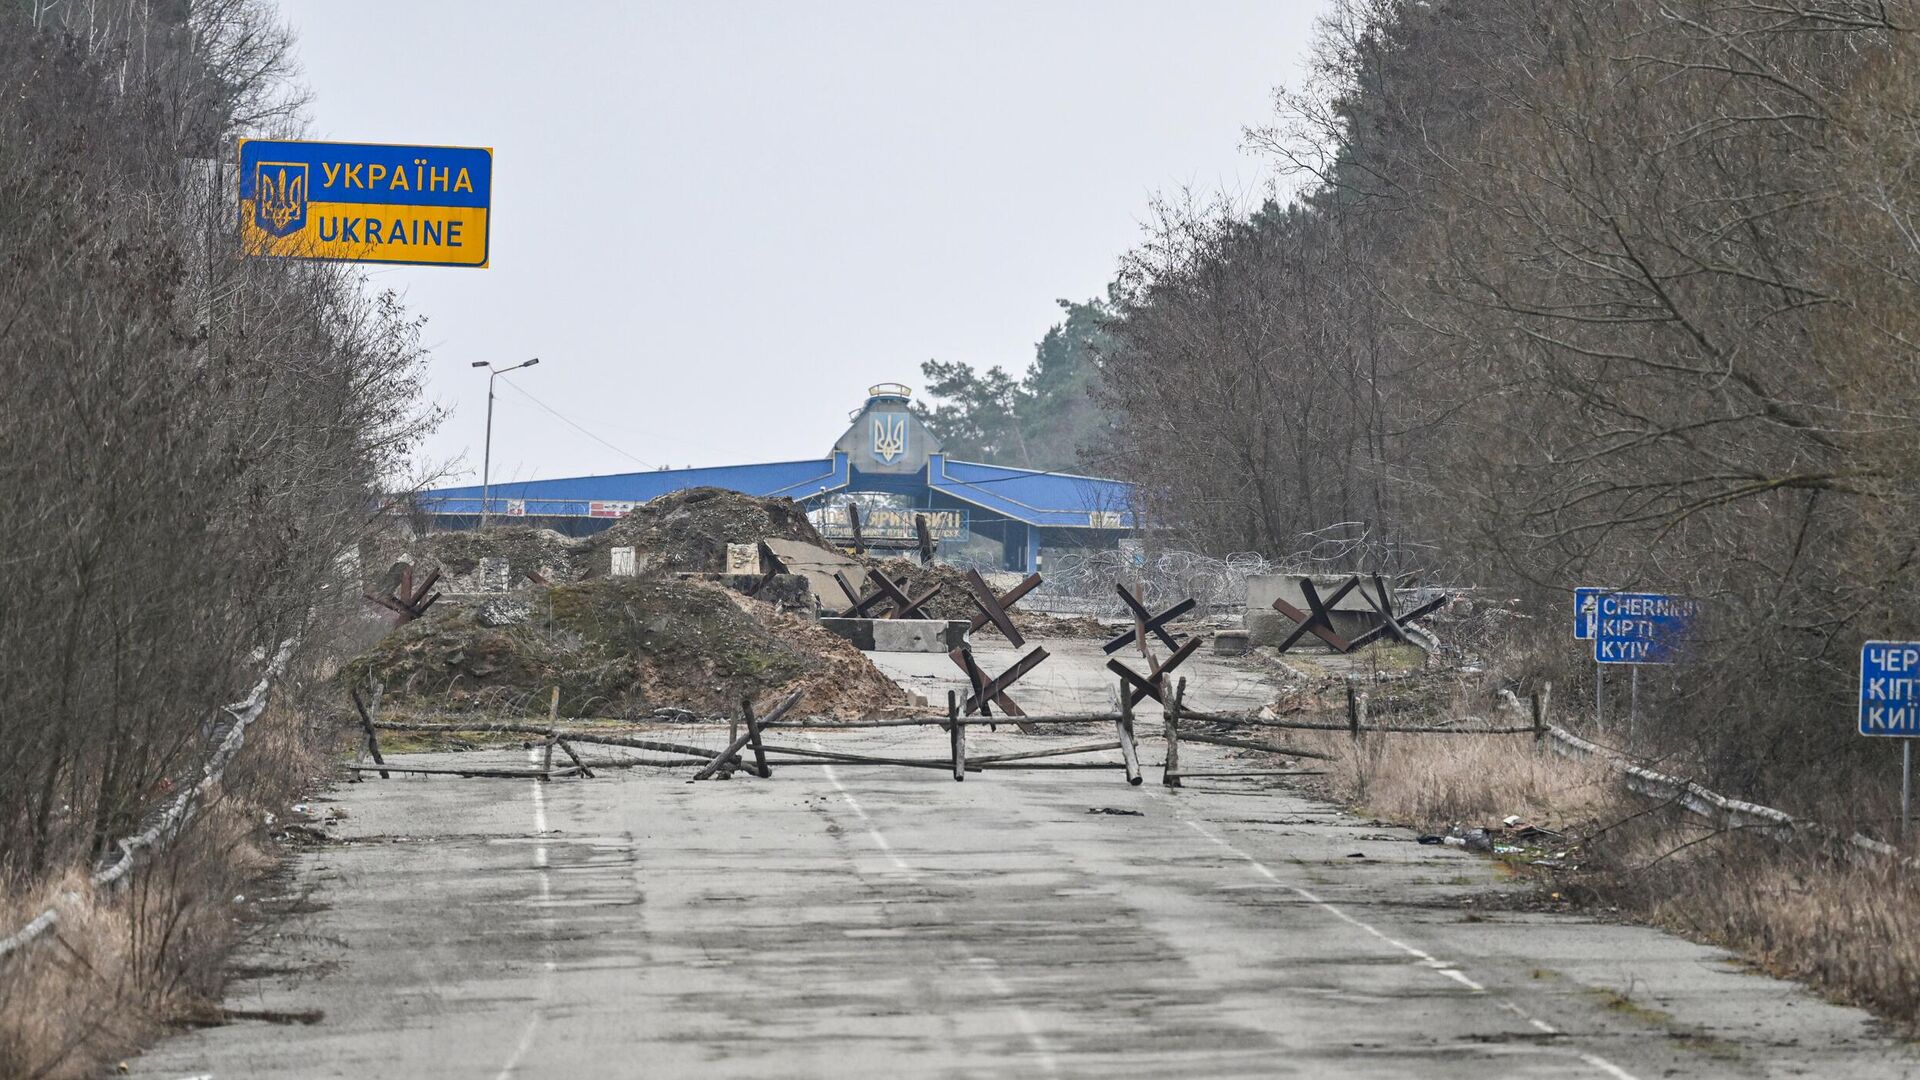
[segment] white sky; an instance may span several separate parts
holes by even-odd
[[[919,363],[929,357],[1024,370],[1036,342],[1060,316],[1054,299],[1100,296],[1156,193],[1187,187],[1253,200],[1271,180],[1267,163],[1240,150],[1242,126],[1267,120],[1274,86],[1295,83],[1322,0],[996,3],[502,3],[282,0],[312,95],[313,139],[491,146],[495,153],[490,269],[369,268],[376,285],[398,289],[429,322],[430,396],[453,411],[424,454],[477,483],[487,382],[475,359],[504,366],[538,355],[541,366],[501,378],[494,420],[494,480],[821,457],[875,381],[919,382]],[[631,458],[577,431],[506,386],[509,379]]]

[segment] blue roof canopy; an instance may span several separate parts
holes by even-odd
[[[1029,524],[1048,527],[1126,529],[1132,528],[1131,485],[1120,481],[951,460],[941,453],[929,458],[927,482],[931,490]]]
[[[716,487],[762,497],[784,496],[804,501],[842,490],[902,494],[923,507],[955,503],[987,512],[973,515],[976,521],[1011,521],[1051,529],[1130,530],[1133,526],[1131,484],[1071,474],[949,460],[938,437],[911,408],[906,387],[886,383],[871,389],[867,401],[827,458],[748,465],[641,472],[493,484],[487,491],[487,514],[508,517],[614,518],[665,494],[698,487]],[[450,517],[476,517],[481,514],[482,487],[470,485],[423,492],[420,501],[427,512]]]
[[[492,484],[487,490],[488,513],[506,516],[615,517],[637,505],[672,492],[700,487],[717,487],[763,497],[784,496],[800,500],[847,486],[850,474],[846,454],[835,454],[832,458],[747,465],[655,471]],[[479,484],[423,492],[420,501],[427,512],[444,515],[479,515],[483,490]]]
[[[1120,481],[951,460],[942,454],[930,455],[925,472],[916,477],[868,476],[850,468],[845,453],[828,459],[508,482],[492,485],[488,491],[489,513],[502,516],[617,517],[636,506],[668,493],[699,487],[717,487],[763,497],[785,496],[802,501],[839,490],[905,492],[916,487],[1031,525],[1055,528],[1132,529],[1131,485]],[[464,516],[480,514],[482,488],[471,485],[427,491],[420,498],[423,509],[437,515]]]

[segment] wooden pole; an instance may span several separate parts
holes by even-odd
[[[790,756],[773,759],[772,763],[787,765],[811,764],[880,765],[931,769],[950,771],[951,761],[946,757],[922,759],[886,757],[840,753],[780,745],[768,745],[767,753]],[[982,766],[975,762],[968,762],[965,769],[970,772],[981,771]]]
[[[583,778],[590,779],[594,778],[594,774],[587,765],[564,739],[560,739],[556,734],[556,741],[559,746],[572,762],[579,775]]]
[[[1125,763],[1121,761],[1071,761],[1067,762],[1047,761],[1018,761],[994,763],[981,763],[976,760],[969,769],[988,770],[1065,770],[1088,769],[1125,769]]]
[[[1137,786],[1143,782],[1134,745],[1133,707],[1127,683],[1123,679],[1119,685],[1121,709],[1116,725],[1127,781],[1130,785]]]
[[[1177,681],[1174,696],[1165,709],[1165,728],[1166,752],[1163,776],[1163,785],[1172,788],[1181,788],[1179,757],[1179,741],[1178,722],[1183,701],[1186,678],[1180,677]]]
[[[709,779],[723,767],[729,759],[735,758],[750,739],[758,740],[758,723],[749,724],[748,732],[732,739],[727,747],[714,757],[709,764],[692,778],[697,781]],[[775,720],[785,715],[800,699],[802,691],[795,691],[773,708],[768,715],[767,720]],[[631,743],[617,743],[605,739],[610,745],[630,745],[640,742],[634,739]],[[657,747],[647,746],[641,748],[652,749]]]
[[[771,772],[767,762],[759,726],[753,710],[751,697],[742,697],[743,720],[749,734],[749,739],[755,758],[755,771],[761,778],[770,778]]]
[[[1281,776],[1316,776],[1325,774],[1323,770],[1250,770],[1248,771],[1203,771],[1183,772],[1176,774],[1176,779],[1191,778],[1231,778]]]
[[[1547,725],[1547,717],[1552,691],[1552,682],[1546,682],[1542,689],[1534,692],[1532,696],[1532,731],[1534,742],[1539,743],[1544,741]]]
[[[554,732],[554,726],[557,722],[557,714],[559,695],[559,690],[556,684],[551,690],[548,723],[549,732],[544,748],[542,769],[547,776],[551,777],[553,752],[558,737]]]
[[[364,730],[367,749],[376,765],[383,765],[384,763],[379,747],[375,727],[366,707],[362,702],[356,690],[350,690],[350,695],[360,719]],[[389,771],[380,768],[379,774],[382,779],[390,779]]]
[[[959,722],[959,704],[957,692],[950,689],[948,696],[948,726],[951,746],[953,778],[957,782],[964,781],[966,769],[965,725]]]
[[[1187,741],[1205,744],[1255,750],[1287,756],[1331,760],[1335,759],[1333,755],[1298,748],[1276,745],[1211,733],[1189,732],[1182,737]]]
[[[971,759],[972,763],[983,765],[1087,753],[1111,751],[1121,749],[1121,742],[1117,741],[1102,742],[981,756]]]
[[[1348,718],[1348,728],[1350,736],[1353,740],[1358,740],[1361,730],[1361,717],[1359,701],[1359,694],[1356,683],[1350,677],[1346,683],[1346,687]]]
[[[467,768],[393,765],[388,765],[388,769],[395,772],[429,775],[452,775],[469,778],[523,778],[546,781],[547,776],[538,770],[530,768],[517,769],[477,766]],[[346,768],[356,771],[375,771],[381,767],[349,763]]]
[[[698,756],[702,763],[710,760],[714,751],[709,747],[697,746],[569,729],[563,733],[562,744],[569,740],[585,744],[617,746],[677,754]],[[383,721],[375,723],[377,728],[392,731],[491,733],[529,734],[543,736],[560,733],[556,730],[529,724],[501,723],[444,724]],[[730,764],[736,767],[741,764],[736,753]]]

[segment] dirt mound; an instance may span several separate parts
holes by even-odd
[[[514,525],[475,530],[426,533],[410,541],[393,557],[414,563],[416,581],[433,568],[441,569],[440,590],[453,594],[491,591],[479,576],[481,559],[506,559],[508,568],[505,584],[507,588],[524,588],[534,583],[528,574],[537,574],[548,583],[576,580],[581,576],[580,566],[590,542],[569,538],[553,530]]]
[[[346,666],[339,677],[352,685],[375,679],[385,687],[385,701],[417,707],[545,712],[547,687],[559,686],[563,715],[638,717],[664,705],[714,715],[734,712],[745,694],[763,703],[791,689],[806,689],[800,711],[845,719],[906,702],[904,693],[855,650],[822,631],[707,583],[662,576],[598,579],[554,586],[517,601],[438,609],[390,634],[369,653]]]
[[[591,539],[583,570],[588,578],[610,574],[610,552],[613,547],[633,547],[637,573],[722,572],[728,543],[753,543],[770,537],[795,540],[822,547],[829,546],[812,525],[801,506],[790,499],[757,497],[708,486],[664,495],[636,509]]]
[[[903,575],[909,580],[902,590],[910,597],[916,597],[939,584],[942,590],[923,608],[928,618],[969,620],[977,613],[964,572],[944,564],[922,565],[917,560],[902,558],[878,559],[868,558],[868,564],[896,581]],[[871,588],[870,582],[856,582],[863,592]],[[876,615],[892,609],[884,603],[876,611]]]
[[[818,622],[783,612],[767,603],[730,592],[726,595],[782,639],[820,662],[819,667],[782,690],[805,689],[798,710],[803,714],[849,719],[902,710],[908,704],[905,693],[848,640],[821,627]]]

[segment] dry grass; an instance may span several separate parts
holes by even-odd
[[[1591,882],[1603,899],[1660,926],[1733,950],[1770,973],[1807,982],[1833,998],[1861,1005],[1913,1031],[1920,1024],[1920,877],[1892,860],[1872,857],[1848,858],[1804,844],[1783,845],[1761,837],[1709,832],[1699,823],[1655,817],[1613,831],[1599,848],[1610,870]]]
[[[266,813],[279,812],[318,772],[315,744],[298,713],[276,708],[250,730],[248,744],[218,793],[174,847],[137,867],[128,888],[106,894],[93,889],[81,867],[12,896],[0,896],[0,926],[10,932],[52,903],[61,914],[54,936],[0,962],[0,1077],[56,1080],[99,1076],[104,1065],[137,1049],[168,1025],[207,1015],[217,1008],[225,956],[242,929],[232,898],[246,893],[274,863]]]
[[[1327,794],[1366,813],[1428,831],[1493,823],[1510,814],[1579,837],[1580,869],[1551,883],[1569,895],[1585,895],[1650,923],[1735,951],[1772,974],[1802,980],[1835,999],[1856,1003],[1911,1029],[1920,1028],[1920,905],[1920,874],[1879,858],[1849,859],[1806,842],[1785,844],[1760,836],[1713,831],[1703,820],[1626,793],[1616,774],[1598,762],[1565,759],[1538,747],[1526,736],[1368,735],[1357,741],[1335,733],[1289,741],[1336,755],[1324,778]]]
[[[1336,756],[1326,765],[1329,793],[1340,801],[1365,807],[1369,813],[1424,829],[1442,829],[1451,824],[1487,825],[1514,813],[1535,824],[1556,828],[1577,827],[1606,819],[1621,806],[1616,777],[1600,764],[1570,761],[1548,753],[1526,736],[1365,734],[1358,741],[1341,734],[1309,733],[1312,737],[1289,741]]]

